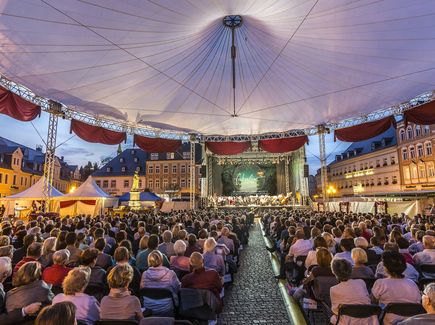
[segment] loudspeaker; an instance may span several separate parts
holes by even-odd
[[[200,173],[202,178],[205,178],[206,177],[207,169],[205,165],[202,165],[200,169]]]
[[[309,177],[309,166],[306,164],[304,164],[304,177]]]

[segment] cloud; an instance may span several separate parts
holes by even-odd
[[[69,148],[61,148],[59,149],[59,153],[63,155],[76,155],[93,156],[94,154],[94,153],[81,147],[73,147],[69,146]]]

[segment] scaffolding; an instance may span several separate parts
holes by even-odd
[[[319,127],[318,125],[319,147],[320,158],[321,168],[321,184],[323,201],[326,202],[327,200],[327,172],[326,155],[325,138],[325,134],[327,130],[324,125],[320,125]]]
[[[189,196],[190,208],[191,210],[195,209],[196,185],[196,162],[195,155],[196,137],[193,135],[191,135],[190,140],[190,187]]]

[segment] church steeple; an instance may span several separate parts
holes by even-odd
[[[119,144],[118,147],[117,151],[117,155],[120,155],[122,152],[121,144]]]

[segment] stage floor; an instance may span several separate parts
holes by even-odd
[[[290,210],[308,210],[312,208],[310,206],[300,205],[281,205],[277,206],[273,205],[274,206],[253,205],[239,206],[227,205],[225,206],[219,206],[215,208],[217,209],[232,210],[255,210],[259,211],[266,210],[279,210],[283,209]]]

